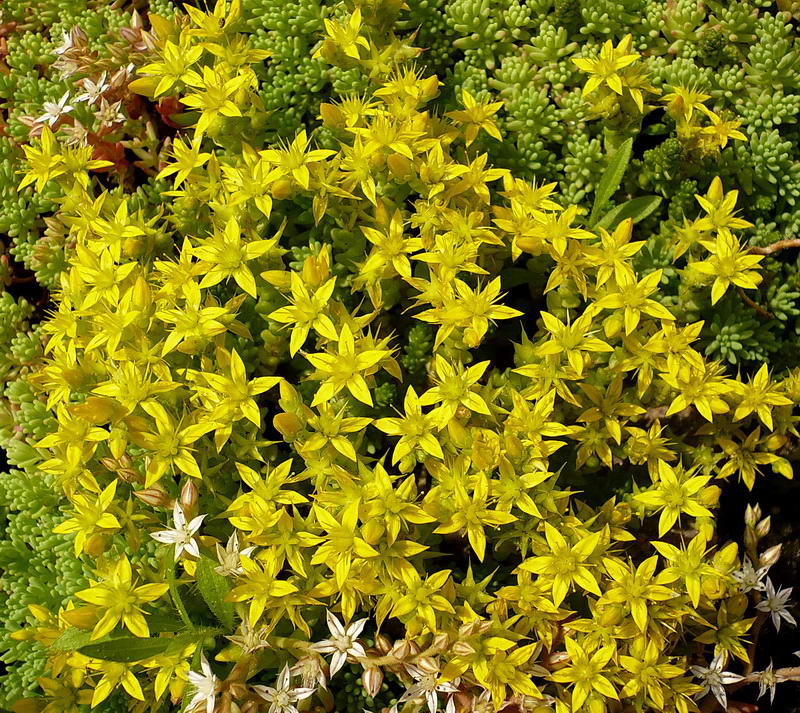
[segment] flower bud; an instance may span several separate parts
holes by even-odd
[[[770,567],[776,563],[780,557],[781,554],[782,544],[778,544],[763,552],[759,557],[759,567]]]
[[[377,667],[370,666],[364,669],[362,673],[361,680],[363,686],[368,695],[373,698],[379,694],[383,681],[383,672]]]
[[[291,180],[285,179],[279,179],[272,184],[270,190],[272,197],[278,200],[288,199],[293,193]]]
[[[412,655],[412,646],[410,641],[403,639],[395,642],[390,653],[391,655],[400,660],[404,660]]]
[[[455,655],[463,657],[470,656],[476,653],[474,647],[467,642],[463,641],[459,641],[454,643],[452,650]]]
[[[180,499],[181,506],[188,518],[190,512],[193,515],[197,507],[198,499],[198,488],[193,479],[188,479],[184,484],[181,490]]]
[[[379,653],[381,655],[386,655],[392,649],[392,645],[390,640],[383,634],[377,634],[375,638],[375,648]]]
[[[298,417],[291,413],[285,413],[276,414],[273,418],[273,424],[276,430],[289,442],[295,439],[302,429],[302,425]]]
[[[771,519],[769,515],[757,524],[755,529],[756,535],[760,538],[764,537],[769,533],[771,524]]]
[[[108,545],[108,538],[101,534],[96,533],[89,537],[84,546],[85,552],[93,557],[98,557],[104,553]]]
[[[169,505],[171,499],[165,491],[156,487],[153,487],[141,490],[135,491],[134,490],[133,495],[145,503],[153,507],[165,507]]]
[[[431,645],[431,649],[435,652],[443,652],[447,650],[450,645],[451,637],[446,633],[443,632],[436,635]]]
[[[749,527],[754,527],[759,519],[761,518],[761,511],[760,507],[757,503],[755,506],[748,505],[745,514],[744,518],[745,524]]]

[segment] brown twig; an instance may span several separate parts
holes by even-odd
[[[800,238],[791,238],[778,241],[769,245],[760,247],[758,246],[752,246],[748,248],[748,252],[752,254],[763,255],[769,255],[787,248],[800,247]]]
[[[764,317],[770,319],[774,318],[774,315],[757,303],[744,292],[743,288],[737,287],[738,292],[743,301],[747,304],[759,314]]]

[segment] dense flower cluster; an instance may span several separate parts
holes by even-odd
[[[487,0],[481,13],[509,25],[472,27],[474,3],[446,3],[446,22],[415,30],[422,4],[369,0],[280,19],[276,8],[263,21],[281,28],[284,44],[253,28],[255,3],[219,0],[213,8],[133,15],[113,53],[91,47],[83,30],[66,28],[55,51],[61,72],[81,79],[30,114],[15,191],[47,217],[47,235],[64,260],[47,281],[54,301],[45,321],[34,323],[40,305],[3,293],[11,358],[5,369],[4,445],[15,468],[0,493],[5,523],[0,564],[17,581],[59,567],[65,580],[39,598],[35,588],[13,586],[12,655],[28,644],[42,670],[17,676],[15,713],[101,710],[295,713],[299,710],[472,711],[710,711],[743,685],[758,683],[761,697],[800,674],[784,662],[754,672],[751,641],[762,627],[794,627],[790,590],[769,577],[781,547],[764,548],[771,521],[750,507],[740,545],[719,535],[716,516],[725,480],[792,477],[800,377],[788,355],[777,374],[737,346],[729,315],[748,315],[765,344],[777,314],[776,260],[793,242],[748,240],[751,213],[725,162],[757,139],[745,132],[747,107],[734,114],[677,67],[666,70],[632,32],[578,49],[566,36],[580,12],[591,31],[635,22],[574,3],[521,3],[500,12]],[[551,182],[554,163],[509,157],[508,150],[537,124],[513,123],[515,94],[456,65],[453,76],[432,70],[447,59],[444,40],[489,70],[535,89],[558,137],[569,134],[569,122],[551,110],[543,76],[604,139],[573,136],[599,151],[590,182]],[[264,88],[286,69],[293,32],[304,38],[304,71],[322,78],[282,115]],[[654,120],[675,136],[649,151],[690,158],[707,179],[680,183],[634,146]],[[689,28],[706,20],[669,4],[675,49],[697,44]],[[531,41],[525,61],[545,68],[535,83],[507,64],[517,42]],[[546,41],[531,34],[536,12],[565,15]],[[46,533],[26,547],[39,500]],[[788,320],[796,294],[778,296]]]

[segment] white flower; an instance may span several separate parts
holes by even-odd
[[[179,502],[176,500],[173,512],[174,529],[167,530],[151,533],[151,537],[157,541],[162,543],[175,545],[175,560],[177,561],[184,551],[196,557],[200,556],[199,549],[194,537],[206,515],[200,515],[196,517],[187,525],[186,518]]]
[[[796,621],[787,609],[787,601],[792,591],[792,587],[776,591],[770,579],[766,579],[765,598],[756,605],[757,610],[770,614],[773,623],[777,631],[779,631],[781,619],[785,619],[790,625],[796,625]]]
[[[69,113],[74,107],[66,103],[69,101],[70,94],[68,90],[57,102],[45,102],[43,107],[45,112],[35,120],[40,123],[46,123],[51,127],[64,115]]]
[[[290,672],[294,675],[299,675],[301,679],[303,687],[310,688],[327,688],[327,680],[325,672],[321,664],[319,657],[308,655],[301,658],[291,667]]]
[[[187,675],[189,682],[195,689],[195,693],[186,710],[189,711],[199,707],[205,701],[206,713],[213,713],[215,706],[215,698],[218,679],[213,673],[207,660],[203,654],[201,654],[201,667],[202,673],[198,673],[190,670]]]
[[[88,143],[88,137],[89,133],[86,127],[76,120],[74,124],[61,127],[61,136],[63,143],[67,146],[86,146]]]
[[[417,698],[425,698],[430,713],[436,713],[438,706],[438,692],[451,693],[457,692],[459,679],[457,678],[450,682],[439,682],[440,674],[438,667],[432,666],[421,667],[413,664],[404,664],[407,670],[415,680],[414,684],[402,695],[398,702],[403,702]],[[448,700],[446,711],[454,705],[452,694]]]
[[[253,628],[249,622],[249,618],[245,618],[240,625],[240,634],[232,636],[225,636],[229,640],[242,648],[245,653],[251,653],[262,648],[267,648],[269,644],[267,639],[268,635],[267,627],[263,627],[257,630]]]
[[[62,41],[61,45],[55,48],[54,53],[59,56],[64,54],[74,47],[71,31],[65,31],[63,34]]]
[[[254,546],[248,547],[242,550],[239,549],[238,535],[235,529],[227,543],[226,547],[222,548],[220,544],[216,543],[216,552],[220,566],[215,568],[215,572],[223,576],[237,576],[243,573],[240,560],[240,555],[248,556],[255,550]]]
[[[313,694],[315,689],[311,688],[292,688],[291,683],[291,674],[287,663],[279,674],[275,688],[264,686],[254,686],[253,690],[260,696],[271,704],[267,713],[299,713],[294,705],[296,701],[304,699]]]
[[[97,113],[97,117],[101,124],[106,125],[110,125],[116,123],[124,122],[126,118],[121,109],[122,102],[118,101],[110,104],[104,97],[100,99],[100,104]]]
[[[770,700],[771,706],[774,701],[775,692],[777,683],[781,680],[773,670],[773,663],[770,659],[770,664],[764,671],[759,673],[759,700],[769,689],[770,695]]]
[[[86,101],[91,107],[110,86],[106,81],[107,73],[104,71],[96,83],[86,77],[82,82],[85,92],[75,98],[76,102]]]
[[[312,644],[309,648],[314,651],[325,654],[329,653],[333,654],[330,664],[330,673],[331,677],[345,664],[348,656],[366,658],[366,653],[362,645],[355,640],[359,635],[367,622],[366,618],[354,622],[345,630],[342,624],[330,611],[326,609],[326,617],[331,637],[326,640]]]
[[[743,677],[737,674],[723,671],[723,659],[721,654],[717,654],[712,661],[710,667],[692,666],[690,670],[701,682],[704,688],[694,697],[697,701],[711,691],[724,710],[727,710],[727,700],[726,696],[725,685],[741,681]]]
[[[753,590],[759,591],[763,591],[765,586],[762,580],[770,567],[762,567],[756,570],[749,558],[745,557],[744,561],[741,569],[732,573],[733,578],[739,583],[741,592],[746,593]]]

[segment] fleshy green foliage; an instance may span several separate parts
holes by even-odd
[[[46,656],[41,644],[29,638],[13,639],[10,634],[37,622],[27,607],[34,605],[57,611],[65,599],[86,584],[82,563],[75,558],[69,537],[52,533],[53,528],[62,521],[61,500],[51,478],[40,473],[30,474],[13,469],[0,478],[0,587],[0,605],[4,614],[3,630],[0,636],[0,648],[3,652],[2,658],[8,673],[0,678],[0,707],[8,708],[17,700],[34,691],[37,677],[43,676]]]

